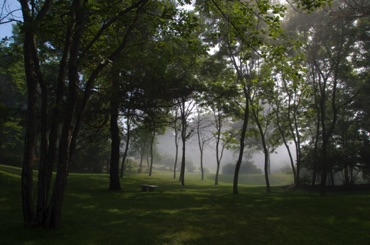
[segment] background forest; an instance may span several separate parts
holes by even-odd
[[[277,148],[284,149],[289,167],[296,185],[307,184],[320,186],[320,193],[325,196],[328,185],[350,185],[367,182],[370,177],[370,77],[370,3],[365,0],[220,1],[173,1],[169,0],[105,1],[34,1],[20,0],[16,8],[10,8],[11,1],[4,1],[1,14],[1,23],[13,22],[13,36],[2,37],[0,51],[0,163],[22,167],[22,206],[26,226],[59,227],[67,176],[70,171],[89,172],[109,171],[109,190],[119,190],[124,183],[121,178],[126,173],[152,173],[153,166],[171,171],[184,187],[187,173],[199,170],[202,180],[207,172],[204,161],[204,151],[211,151],[214,157],[215,185],[217,185],[224,154],[232,152],[234,157],[224,168],[224,172],[233,173],[233,193],[238,194],[238,176],[241,171],[253,173],[261,172],[252,162],[253,155],[260,151],[263,155],[263,170],[267,192],[270,191],[271,158]],[[158,150],[158,139],[164,135],[172,141],[173,155],[163,154]],[[199,152],[196,164],[187,160],[189,144]]]

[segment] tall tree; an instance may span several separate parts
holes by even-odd
[[[81,73],[85,67],[89,52],[96,52],[96,44],[102,40],[106,31],[115,23],[122,20],[122,17],[130,14],[133,18],[128,23],[127,27],[120,44],[104,54],[108,60],[115,61],[122,50],[126,47],[128,39],[141,15],[141,10],[149,1],[136,1],[131,5],[124,3],[104,17],[91,9],[97,9],[96,3],[88,3],[84,1],[76,0],[66,3],[57,4],[52,1],[34,1],[20,0],[23,18],[24,62],[27,85],[28,109],[25,143],[24,160],[22,170],[22,200],[25,226],[59,227],[63,201],[70,159],[75,145],[84,111],[91,95],[93,85],[101,71],[107,66],[108,62],[104,61],[90,62],[96,66],[90,68],[91,72],[82,78]],[[59,72],[56,84],[57,88],[55,94],[49,94],[48,89],[50,85],[44,78],[40,61],[40,49],[37,42],[37,37],[44,43],[51,43],[60,53]],[[40,159],[39,171],[37,212],[34,211],[33,196],[33,167],[36,163],[37,119],[38,108],[41,108]],[[52,167],[57,160],[57,170],[53,192],[49,199],[49,193]],[[65,112],[63,121],[62,132],[57,143],[61,111]],[[92,32],[95,20],[105,22],[96,31]],[[65,20],[64,24],[49,20],[57,16],[63,16]],[[57,26],[61,30],[60,35],[49,35]],[[49,123],[47,115],[50,110],[53,114],[53,120]],[[54,96],[54,105],[48,105],[49,96]],[[105,7],[103,3],[97,8],[104,12]],[[39,100],[38,85],[41,89],[41,97]],[[96,15],[100,18],[89,18],[89,15]],[[66,79],[68,90],[64,90]],[[64,97],[66,102],[64,107]]]
[[[211,141],[212,137],[209,129],[211,125],[210,119],[208,114],[203,114],[202,115],[201,110],[198,106],[197,109],[197,117],[195,121],[195,128],[197,137],[197,141],[200,154],[200,162],[201,180],[204,180],[204,151],[206,147],[208,142]]]

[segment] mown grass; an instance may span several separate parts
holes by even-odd
[[[253,187],[241,184],[239,195],[231,195],[231,184],[223,182],[214,187],[212,178],[200,182],[198,175],[186,174],[186,187],[181,187],[178,182],[172,179],[171,174],[162,172],[154,172],[152,177],[144,175],[131,175],[123,179],[123,190],[119,192],[107,191],[109,177],[104,174],[70,174],[63,212],[62,227],[56,230],[24,228],[22,223],[19,169],[0,165],[0,244],[154,244],[360,244],[369,244],[370,236],[370,191],[344,192],[334,192],[325,197],[321,197],[314,192],[292,190],[286,187],[272,187],[272,194],[265,194],[265,187]],[[139,186],[142,182],[158,185],[158,190],[149,193],[141,192]]]

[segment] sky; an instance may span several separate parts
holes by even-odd
[[[1,2],[1,16],[3,16],[10,12],[11,11],[16,11],[13,13],[13,17],[17,19],[21,19],[21,12],[16,10],[20,9],[20,5],[18,1],[14,0],[3,0],[5,1],[0,1]],[[12,34],[12,23],[7,23],[5,24],[1,24],[0,27],[0,39],[1,39],[7,36],[11,36]],[[8,21],[10,19],[6,18],[5,19],[4,21]]]

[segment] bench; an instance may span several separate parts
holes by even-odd
[[[158,186],[145,184],[141,184],[142,192],[151,192],[155,190],[157,187],[158,189]]]

